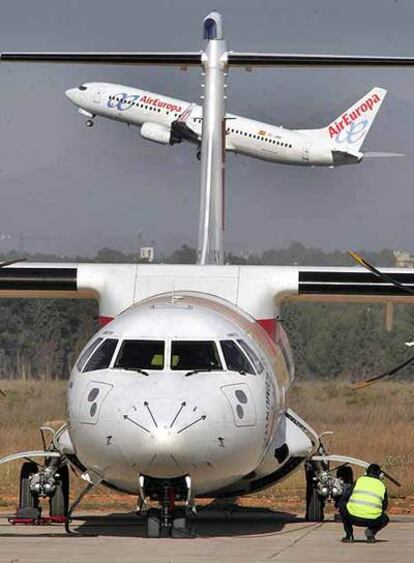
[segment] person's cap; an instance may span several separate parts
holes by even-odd
[[[382,472],[381,467],[377,464],[374,463],[369,465],[366,471],[367,476],[380,477]]]

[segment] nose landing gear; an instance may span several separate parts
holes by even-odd
[[[188,529],[186,516],[189,496],[189,490],[187,485],[189,477],[167,480],[161,480],[149,478],[145,478],[145,493],[152,500],[158,500],[162,508],[150,508],[144,515],[146,519],[145,531],[148,538],[170,537],[175,538],[183,537],[188,538],[195,536],[189,528]],[[181,507],[175,507],[176,500],[186,500],[186,505]],[[140,475],[141,491],[144,490],[144,478]],[[140,493],[141,501],[142,506],[142,496]]]
[[[94,118],[90,118],[86,120],[86,127],[92,127],[94,124]]]

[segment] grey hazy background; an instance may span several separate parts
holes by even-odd
[[[64,95],[64,90],[86,81],[105,81],[122,83],[189,100],[199,101],[201,76],[198,70],[150,69],[136,67],[0,64],[0,252],[23,245],[25,250],[75,254],[92,254],[105,245],[129,252],[136,248],[139,233],[143,242],[156,241],[161,252],[169,252],[183,242],[196,246],[199,197],[199,166],[193,145],[163,147],[141,140],[138,129],[99,119],[90,130]],[[414,250],[413,229],[414,176],[413,149],[414,111],[414,70],[317,70],[313,69],[263,70],[248,73],[237,69],[230,73],[228,111],[292,128],[319,127],[329,122],[376,84],[390,91],[364,146],[366,150],[406,152],[406,158],[366,160],[359,165],[335,170],[287,167],[232,155],[228,156],[226,248],[235,251],[260,251],[298,240],[327,249],[356,247],[374,250],[386,247]],[[202,17],[213,8],[223,12],[229,48],[236,50],[365,54],[414,55],[414,2],[407,0],[220,0],[158,0],[144,1],[72,0],[2,0],[0,15],[0,50],[199,50]]]

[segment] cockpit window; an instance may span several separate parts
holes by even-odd
[[[233,340],[222,340],[221,343],[222,350],[224,355],[228,370],[235,371],[247,374],[251,374],[255,375],[254,370],[248,359],[237,345]]]
[[[240,346],[249,358],[251,362],[252,362],[255,368],[257,373],[259,374],[263,371],[264,367],[262,363],[256,354],[253,350],[244,340],[240,339],[236,340]]]
[[[93,354],[87,363],[83,373],[108,368],[110,364],[117,345],[118,341],[117,339],[106,339],[97,349]]]
[[[79,90],[83,90],[81,91],[87,90],[87,87],[83,85],[80,85],[79,88]]]
[[[83,368],[86,362],[89,357],[99,344],[103,341],[103,337],[99,337],[90,344],[83,353],[79,359],[77,364],[76,366],[78,370],[78,371],[82,371]]]
[[[164,355],[165,345],[164,341],[144,340],[125,340],[122,344],[113,368],[118,368],[130,370],[162,370],[164,367]]]
[[[171,346],[171,369],[174,370],[222,370],[222,365],[219,356],[216,344],[212,341],[172,341]]]

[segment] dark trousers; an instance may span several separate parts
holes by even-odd
[[[382,529],[389,523],[389,519],[386,513],[382,513],[382,515],[375,519],[369,519],[361,518],[354,516],[350,514],[345,506],[342,506],[340,512],[341,518],[343,523],[344,529],[347,536],[353,536],[353,526],[362,527],[368,528],[374,535]]]

